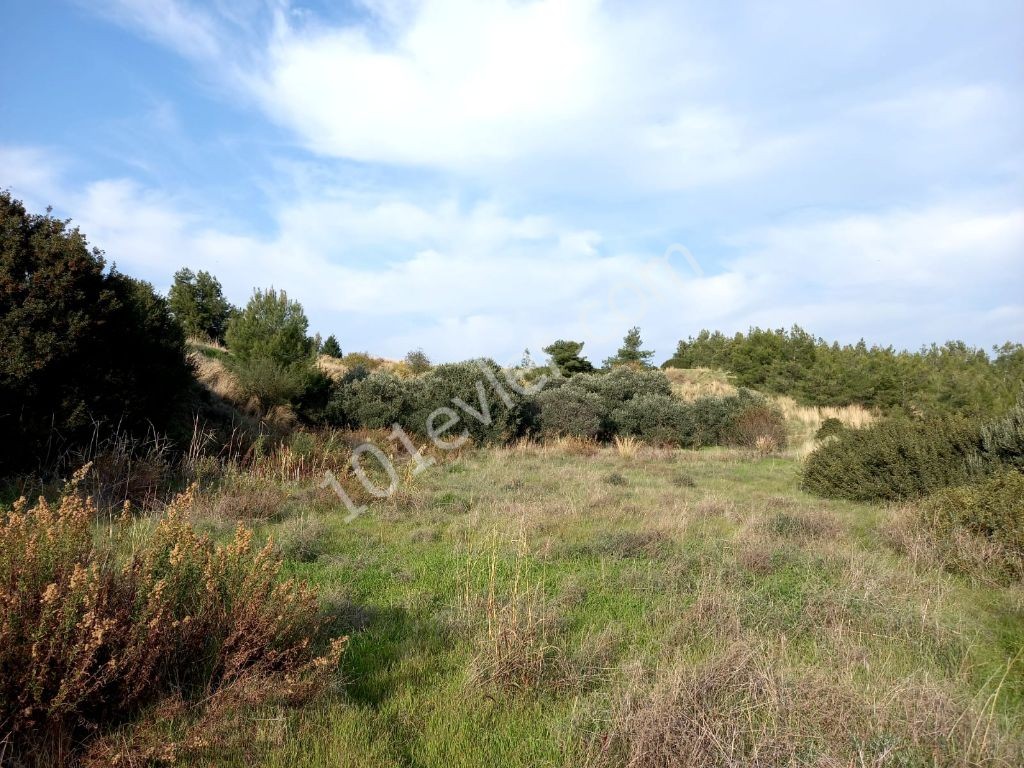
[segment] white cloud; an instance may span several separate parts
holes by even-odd
[[[105,180],[62,191],[63,211],[123,270],[165,288],[179,266],[210,270],[221,279],[231,300],[244,303],[253,287],[282,287],[306,306],[315,330],[337,333],[345,345],[394,356],[420,345],[440,360],[484,354],[509,362],[527,345],[535,351],[558,336],[583,339],[595,360],[615,349],[625,329],[639,323],[649,344],[667,357],[677,340],[704,327],[733,331],[755,324],[777,327],[798,323],[819,334],[845,339],[860,337],[906,345],[955,337],[987,341],[1024,336],[1024,308],[1019,287],[1024,286],[1024,208],[984,209],[951,203],[915,209],[800,218],[735,235],[728,241],[737,256],[719,265],[703,262],[703,276],[677,255],[609,250],[597,232],[569,228],[551,216],[513,216],[496,202],[463,205],[454,199],[429,202],[363,195],[314,195],[291,201],[276,212],[274,231],[266,236],[232,232],[185,204],[127,180]],[[3,157],[34,157],[35,178],[50,186],[61,174],[48,169],[44,154],[5,149]]]

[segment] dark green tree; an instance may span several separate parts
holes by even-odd
[[[193,379],[181,328],[171,316],[166,301],[154,293],[151,285],[106,269],[102,252],[90,246],[81,231],[50,215],[32,215],[6,192],[0,192],[0,435],[0,472],[54,469],[60,457],[115,429],[140,436],[151,428],[165,433],[180,425]]]
[[[542,350],[551,357],[552,361],[564,376],[570,376],[580,373],[588,373],[594,370],[593,364],[580,354],[585,343],[566,340],[557,340]]]
[[[204,271],[194,274],[189,268],[183,268],[174,274],[174,282],[168,294],[168,301],[170,309],[175,318],[181,325],[187,335],[223,342],[232,307],[225,297],[220,282],[208,272]]]
[[[605,360],[604,365],[609,368],[625,365],[633,367],[650,367],[650,361],[654,355],[653,350],[643,350],[639,327],[633,327],[626,333],[622,345],[615,355]]]
[[[404,361],[411,371],[415,374],[423,373],[431,369],[432,364],[429,358],[422,349],[416,349],[411,351],[405,356]]]
[[[286,292],[270,288],[265,291],[257,289],[245,308],[236,314],[229,323],[226,335],[227,346],[237,359],[244,362],[256,359],[269,359],[281,366],[289,366],[299,363],[310,363],[313,353],[313,340],[307,336],[308,320],[300,303],[288,299]]]
[[[234,368],[244,392],[258,400],[264,410],[279,404],[297,402],[316,374],[314,365],[315,341],[307,336],[308,321],[300,303],[288,299],[286,292],[271,288],[265,291],[257,289],[245,308],[232,317],[226,333],[227,344],[234,357]]]
[[[338,341],[334,335],[329,335],[325,342],[323,344],[320,351],[324,355],[336,358],[342,358],[342,350]]]

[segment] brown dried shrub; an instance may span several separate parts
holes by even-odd
[[[311,646],[321,624],[315,594],[302,584],[277,578],[281,563],[272,546],[255,547],[251,532],[240,526],[233,541],[221,546],[198,534],[187,519],[193,490],[173,500],[147,540],[130,542],[128,519],[112,523],[107,537],[94,538],[95,505],[76,492],[85,470],[79,472],[55,507],[41,499],[31,508],[24,498],[0,518],[0,740],[16,755],[64,764],[75,758],[70,745],[81,745],[107,727],[132,718],[140,709],[175,690],[191,701],[207,700],[225,690],[272,678],[278,692],[307,686],[336,663],[344,641],[337,641],[327,656],[317,657]]]

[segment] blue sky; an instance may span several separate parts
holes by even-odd
[[[96,0],[78,3],[7,0],[0,29],[0,183],[33,208],[71,217],[120,269],[165,289],[179,266],[212,270],[237,304],[255,288],[275,285],[303,302],[315,332],[336,334],[344,348],[398,357],[418,346],[439,361],[486,354],[508,363],[558,337],[582,339],[595,362],[614,350],[626,329],[636,324],[662,360],[680,339],[706,327],[729,331],[799,324],[821,336],[910,347],[956,337],[983,346],[1024,338],[1024,9],[1020,2],[702,3],[666,2],[387,0],[315,4],[272,1]]]

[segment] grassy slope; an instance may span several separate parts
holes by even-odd
[[[352,524],[344,525],[342,510],[322,499],[302,512],[327,524],[327,551],[313,562],[289,564],[294,574],[316,583],[352,640],[345,662],[348,684],[322,704],[304,710],[252,713],[259,722],[255,764],[270,766],[521,766],[586,764],[621,750],[642,765],[665,765],[644,751],[645,728],[666,744],[664,731],[683,732],[699,716],[706,730],[730,734],[731,742],[706,747],[686,764],[715,764],[725,755],[748,761],[758,746],[786,742],[802,760],[829,753],[843,764],[899,756],[901,765],[970,764],[973,754],[996,750],[1011,764],[1022,755],[1009,735],[1024,728],[1024,677],[1019,663],[1006,670],[1024,645],[1022,588],[982,586],[900,558],[885,544],[884,509],[813,499],[797,490],[798,465],[793,458],[753,458],[728,451],[664,452],[646,449],[630,459],[607,447],[588,457],[532,448],[478,451],[424,473]],[[741,677],[726,693],[690,695],[703,665],[737,660],[762,676]],[[657,691],[689,679],[683,720],[673,721]],[[252,760],[221,752],[217,764],[248,765]],[[771,681],[784,695],[765,698],[764,685],[750,680]],[[503,669],[494,671],[495,647],[503,648]],[[783,713],[773,702],[790,701]]]

